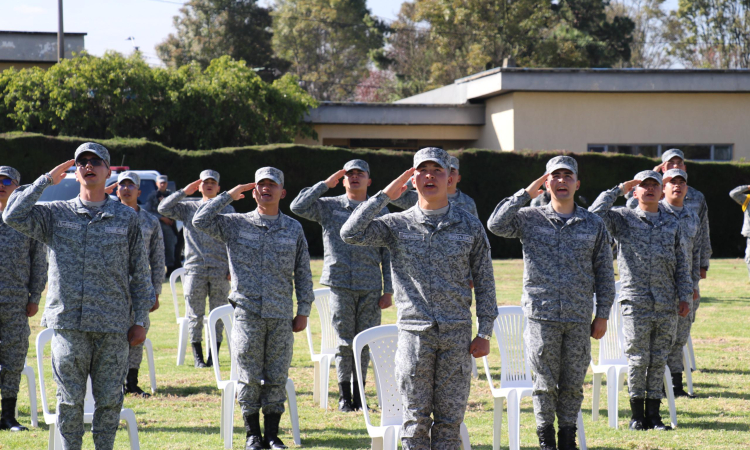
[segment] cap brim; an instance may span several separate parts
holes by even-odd
[[[546,171],[548,172],[546,173],[550,174],[556,170],[563,169],[565,169],[569,170],[575,174],[577,174],[577,170],[569,165],[565,164],[556,164]]]
[[[649,176],[641,180],[639,180],[641,183],[646,180],[651,179],[655,181],[661,185],[663,185],[663,182],[655,177]]]
[[[420,165],[425,162],[433,162],[437,164],[443,168],[443,169],[450,170],[450,165],[446,166],[442,164],[438,160],[430,158],[427,158],[416,161],[414,164],[414,168],[416,168]]]
[[[135,184],[135,185],[139,186],[139,182],[133,179],[134,178],[126,177],[121,178],[123,179],[118,180],[118,184],[125,180],[129,180]]]
[[[361,166],[351,166],[353,167],[346,168],[344,169],[348,172],[352,170],[358,170],[369,173],[368,169],[365,168]]]
[[[264,176],[261,178],[256,180],[255,182],[256,184],[259,183],[264,180],[270,180],[280,185],[284,185],[283,184],[278,178],[270,176]]]

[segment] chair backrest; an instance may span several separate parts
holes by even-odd
[[[178,268],[171,273],[169,281],[172,294],[175,312],[176,320],[178,320],[182,317],[185,317],[180,315],[178,297],[177,298],[176,285],[178,277],[183,285],[185,269],[183,268]]]
[[[332,315],[329,302],[330,300],[330,288],[314,289],[315,300],[314,298],[314,304],[320,319],[321,337],[320,350],[320,354],[335,354],[337,345],[337,336],[332,324]],[[316,354],[315,351],[310,327],[308,326],[306,331],[311,358]]]
[[[208,316],[208,328],[210,345],[213,362],[213,367],[215,378],[218,384],[223,381],[219,363],[217,342],[216,329],[216,325],[219,320],[223,321],[224,327],[227,337],[227,349],[229,350],[231,362],[229,380],[237,380],[238,378],[235,358],[231,357],[231,342],[234,308],[230,305],[224,305],[211,311]]]
[[[531,373],[527,358],[523,334],[527,323],[526,318],[520,306],[499,306],[498,311],[498,316],[494,322],[494,332],[499,348],[501,360],[501,388],[528,387],[532,384]]]
[[[47,415],[51,414],[47,399],[43,366],[44,356],[44,348],[51,340],[54,334],[54,329],[43,329],[37,336],[36,341],[37,371],[39,380],[39,384],[43,413]]]
[[[620,282],[616,282],[616,289],[615,298],[609,315],[606,334],[601,338],[599,345],[599,365],[606,364],[627,364],[627,359],[623,351],[624,336],[622,329],[622,318],[619,303]]]
[[[365,346],[369,346],[371,360],[377,373],[377,381],[376,385],[381,401],[381,426],[394,425],[401,425],[403,418],[402,400],[395,377],[395,358],[398,341],[398,330],[397,325],[381,325],[361,332],[355,338],[353,344],[356,363],[355,367],[359,374],[357,382],[361,382],[361,366],[360,361],[362,350]],[[363,408],[367,426],[372,426],[367,409]]]

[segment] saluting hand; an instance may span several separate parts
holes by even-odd
[[[106,187],[105,188],[105,192],[107,195],[111,195],[118,184],[117,182],[114,183]]]
[[[395,200],[399,198],[408,188],[407,183],[409,179],[414,173],[416,169],[415,168],[411,168],[406,171],[400,176],[389,184],[383,191],[391,200]]]
[[[198,189],[201,182],[201,180],[200,179],[191,183],[184,188],[184,191],[188,196],[194,194]]]
[[[629,193],[627,192],[633,191],[631,190],[642,182],[639,180],[631,180],[626,182],[621,183],[622,191],[623,191],[623,195]]]
[[[241,184],[236,186],[227,192],[235,202],[246,197],[243,193],[252,190],[257,185],[254,183],[250,183],[246,184]]]
[[[668,161],[666,161],[656,166],[653,170],[658,173],[659,172],[666,172],[666,166],[668,163]]]
[[[75,164],[75,160],[71,159],[57,166],[48,173],[52,178],[52,183],[56,185],[62,181],[65,177],[66,171],[70,168]]]
[[[532,200],[545,192],[541,188],[544,184],[548,177],[546,172],[544,175],[533,182],[526,188],[526,191],[530,196]]]
[[[328,188],[333,188],[338,185],[339,181],[345,176],[346,172],[346,170],[342,169],[333,174],[327,178],[324,182]]]

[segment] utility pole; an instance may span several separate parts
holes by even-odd
[[[64,39],[63,20],[63,0],[58,0],[58,29],[57,44],[58,50],[58,63],[64,59],[65,55]]]

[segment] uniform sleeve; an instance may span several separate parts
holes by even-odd
[[[418,200],[418,194],[416,190],[412,189],[407,189],[399,198],[395,200],[391,200],[390,203],[400,208],[405,210],[410,208],[417,204]],[[411,187],[411,182],[408,183],[409,187]]]
[[[522,233],[523,218],[517,212],[530,200],[530,196],[526,190],[521,189],[512,196],[501,201],[494,210],[487,223],[488,229],[495,235],[507,238],[520,238]]]
[[[675,279],[679,301],[686,302],[692,307],[693,283],[689,266],[689,259],[690,257],[685,250],[685,246],[682,243],[682,230],[680,229],[675,237],[675,243],[674,247],[676,255],[676,264]]]
[[[610,210],[617,198],[622,194],[622,190],[619,185],[616,187],[601,193],[588,210],[600,217],[604,222],[609,232],[616,240],[618,236],[619,214],[618,214]]]
[[[154,231],[151,235],[150,242],[148,243],[149,253],[149,261],[151,272],[152,285],[156,295],[161,295],[162,289],[162,282],[164,281],[165,273],[165,249],[163,235],[161,227],[158,222],[156,222]]]
[[[179,220],[184,222],[189,215],[189,212],[187,206],[180,203],[186,196],[185,190],[181,189],[166,198],[158,205],[157,210],[158,213],[173,220]]]
[[[699,210],[700,227],[702,232],[702,236],[700,242],[697,244],[700,248],[700,268],[708,269],[710,265],[710,258],[712,254],[712,250],[710,238],[710,233],[707,204],[704,197]]]
[[[2,215],[4,222],[22,234],[49,245],[53,221],[53,214],[48,205],[35,205],[45,188],[52,184],[44,174],[32,184],[20,187],[13,192]]]
[[[322,205],[318,200],[330,188],[322,181],[316,184],[312,187],[303,189],[291,203],[290,208],[293,213],[308,220],[320,223],[322,219]]]
[[[294,283],[297,301],[297,315],[309,317],[312,303],[314,299],[312,276],[310,265],[310,259],[307,241],[301,229],[297,241],[297,250],[294,273]]]
[[[29,302],[39,304],[42,293],[46,285],[48,269],[47,254],[47,249],[44,244],[32,238],[30,246],[30,267],[31,269],[29,287]]]
[[[224,214],[219,213],[227,208],[230,208],[229,204],[233,201],[231,196],[226,191],[213,199],[203,203],[198,209],[193,217],[192,223],[195,228],[220,241],[226,243],[228,239],[226,231],[230,220],[228,216]]]
[[[380,212],[386,205],[390,199],[386,194],[380,191],[376,195],[359,205],[343,225],[340,231],[340,235],[343,241],[349,244],[356,245],[379,247],[388,247],[389,242],[390,230],[385,221],[385,217],[377,217]]]
[[[154,215],[158,218],[162,216],[158,212],[158,202],[157,198],[159,190],[150,193],[146,201],[145,207],[147,211]]]
[[[391,268],[391,257],[390,250],[385,247],[381,247],[380,251],[381,255],[381,267],[383,282],[383,294],[393,294],[394,292],[392,285]]]
[[[748,191],[750,191],[750,186],[746,185],[742,185],[737,187],[730,191],[729,196],[737,203],[742,206],[743,212],[747,209],[748,204],[750,204],[750,195],[748,195]]]
[[[702,241],[703,237],[703,230],[699,228],[693,247],[692,256],[692,273],[693,289],[698,291],[700,279],[701,259],[701,247],[697,244]]]
[[[476,233],[473,247],[470,254],[470,266],[474,287],[474,292],[476,300],[476,312],[478,320],[478,334],[491,335],[493,330],[493,322],[497,316],[496,291],[491,256],[491,250],[487,236],[483,228],[478,228],[479,233]]]
[[[593,257],[593,266],[595,281],[596,307],[596,318],[608,319],[615,296],[615,284],[613,264],[613,257],[608,234],[604,225],[602,225],[597,236]]]
[[[145,322],[148,318],[148,314],[155,301],[155,295],[148,266],[149,262],[145,243],[144,243],[137,216],[134,214],[128,228],[129,256],[130,290],[130,296],[135,317],[133,322]]]
[[[472,215],[477,218],[479,218],[477,209],[476,204],[474,200],[470,198],[467,198],[467,204],[468,202],[467,208],[467,212],[468,212]]]

